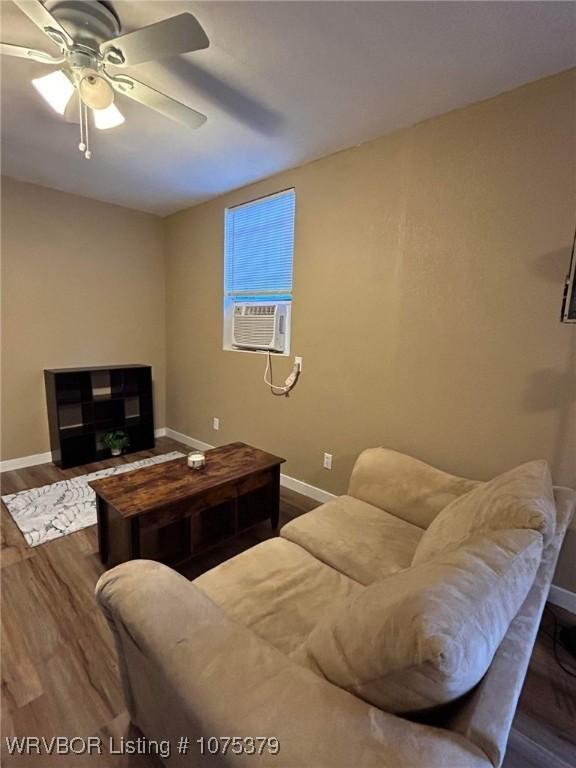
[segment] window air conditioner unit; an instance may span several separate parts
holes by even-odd
[[[278,352],[284,352],[286,345],[286,337],[288,304],[279,304],[235,303],[233,313],[233,346],[240,349],[263,350]]]

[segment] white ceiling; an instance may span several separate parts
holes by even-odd
[[[299,164],[576,65],[576,4],[571,2],[189,2],[122,0],[113,3],[126,31],[190,9],[206,30],[212,44],[207,50],[133,68],[129,73],[206,113],[209,122],[192,132],[121,96],[118,102],[127,119],[125,125],[107,132],[93,132],[93,158],[86,162],[77,150],[78,128],[53,113],[36,93],[29,80],[51,70],[26,60],[2,57],[2,162],[4,174],[58,189],[164,215]],[[3,41],[51,50],[51,44],[10,0],[1,0]]]

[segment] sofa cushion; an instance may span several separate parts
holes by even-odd
[[[299,645],[331,605],[361,591],[359,584],[321,562],[297,545],[279,537],[259,544],[203,574],[193,582],[229,615],[284,652],[289,652]]]
[[[543,536],[532,530],[501,530],[478,535],[460,548],[444,552],[431,561],[412,567],[365,588],[322,619],[292,657],[347,690],[384,710],[400,713],[426,709],[454,700],[472,689],[484,675],[510,623],[522,604],[532,584],[541,559]]]
[[[349,495],[385,510],[394,515],[422,528],[427,528],[439,512],[455,499],[478,486],[479,482],[460,477],[447,473],[408,455],[393,450],[382,448],[372,448],[362,452],[355,463],[351,476],[348,491]]]
[[[418,527],[399,519],[383,510],[348,496],[341,496],[286,524],[281,531],[281,536],[301,546],[317,558],[362,584],[367,584],[408,567],[411,563],[416,547],[424,531]]]
[[[418,544],[413,559],[414,565],[427,561],[441,551],[458,546],[476,532],[501,529],[517,529],[524,528],[536,530],[543,533],[545,542],[554,530],[556,515],[552,483],[547,463],[541,459],[523,464],[499,476],[451,502],[433,521]]]

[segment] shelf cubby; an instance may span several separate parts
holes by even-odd
[[[92,400],[101,399],[106,399],[112,397],[111,376],[109,370],[97,370],[91,372],[90,376],[91,382],[91,394]]]

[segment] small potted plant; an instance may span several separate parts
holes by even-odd
[[[129,447],[130,443],[128,436],[124,431],[113,431],[105,434],[103,442],[106,447],[110,449],[112,456],[120,456],[122,452],[125,448]]]

